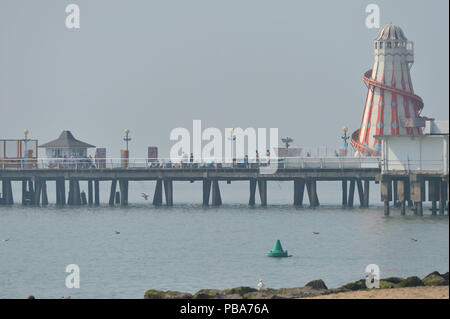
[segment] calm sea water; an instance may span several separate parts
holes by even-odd
[[[330,288],[362,278],[366,265],[374,263],[379,265],[382,277],[395,276],[425,275],[435,270],[446,272],[449,268],[449,229],[448,216],[400,216],[399,211],[393,210],[391,217],[384,217],[382,207],[339,209],[340,189],[336,183],[320,183],[318,189],[322,206],[315,209],[292,207],[292,185],[287,183],[269,183],[269,206],[250,208],[245,204],[248,200],[248,183],[221,184],[224,206],[217,208],[204,208],[199,205],[201,198],[201,184],[175,183],[175,206],[156,208],[140,197],[141,192],[152,193],[155,186],[151,183],[132,183],[130,189],[130,206],[126,208],[88,207],[60,209],[51,205],[47,208],[14,206],[0,208],[0,298],[25,298],[31,294],[41,298],[57,298],[70,295],[74,298],[142,298],[147,288],[193,292],[203,288],[228,288],[242,285],[255,286],[260,278],[271,288],[301,286],[313,279],[322,278]],[[80,268],[81,289],[66,289],[65,284],[67,264],[77,264]],[[278,259],[266,257],[266,252],[271,249],[276,239],[280,239],[283,245],[293,257]],[[371,203],[379,205],[378,186],[372,185]],[[102,186],[102,201],[107,202],[108,184]],[[54,193],[49,193],[50,201],[54,201]],[[20,190],[16,190],[16,202],[20,195]],[[49,182],[49,192],[54,187]]]

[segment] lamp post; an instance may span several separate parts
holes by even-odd
[[[24,154],[22,151],[22,159],[25,158],[25,160],[22,164],[26,169],[28,166],[28,153],[27,142],[29,141],[28,136],[29,131],[30,130],[26,129],[24,131],[24,144],[25,150]]]
[[[344,141],[344,145],[345,155],[347,155],[348,143],[348,141],[350,137],[348,134],[347,136],[348,128],[349,127],[345,126],[343,127],[344,135],[340,138]]]
[[[25,149],[25,153],[26,155],[28,150],[27,147],[27,143],[29,140],[27,136],[28,136],[29,131],[30,130],[26,129],[24,131],[24,137],[25,135],[24,141]]]
[[[230,135],[229,139],[231,140],[231,153],[232,167],[234,164],[234,146],[236,139],[236,135],[235,137],[234,132],[235,128],[231,128],[230,131]]]
[[[128,142],[131,141],[131,137],[129,137],[130,131],[129,129],[125,129],[125,137],[123,139],[126,143],[126,149],[128,152]]]

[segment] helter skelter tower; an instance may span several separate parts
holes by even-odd
[[[371,155],[378,156],[381,152],[381,141],[375,138],[379,135],[405,135],[416,136],[422,134],[422,129],[425,125],[425,121],[420,115],[423,108],[423,102],[421,98],[414,94],[410,73],[410,69],[414,61],[413,43],[406,38],[401,28],[392,24],[388,24],[381,29],[374,41],[375,53],[375,59],[373,68],[364,74],[364,82],[368,88],[362,122],[359,130],[355,131],[352,135],[351,143],[358,150],[361,155]]]

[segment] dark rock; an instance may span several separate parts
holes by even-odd
[[[445,280],[446,281],[446,285],[449,285],[449,272],[444,273],[446,274],[442,274],[442,276]]]
[[[266,288],[266,289],[262,291],[250,292],[243,295],[243,299],[270,299],[277,294],[277,290],[270,288]]]
[[[399,284],[402,280],[403,282],[404,278],[398,277],[387,277],[389,278],[381,279],[381,281],[390,282],[388,283]]]
[[[442,275],[437,271],[433,271],[433,272],[424,277],[425,278],[429,276],[435,275],[440,276]]]
[[[193,295],[192,299],[220,299],[223,295],[221,290],[215,289],[201,289]]]
[[[306,287],[309,287],[313,289],[322,290],[322,289],[326,290],[328,289],[326,285],[323,280],[319,279],[317,280],[313,280],[306,284]]]
[[[307,287],[296,287],[292,288],[283,288],[279,289],[276,291],[276,295],[285,298],[301,298],[305,297],[314,296],[320,294],[320,291],[312,289],[313,288]]]
[[[365,280],[361,279],[361,280],[355,282],[349,283],[345,285],[341,286],[339,290],[343,291],[347,291],[349,290],[354,291],[359,290],[366,289]]]
[[[192,299],[192,295],[189,293],[174,291],[170,291],[152,290],[148,290],[145,294],[144,299]]]
[[[235,294],[241,296],[251,292],[257,292],[257,289],[249,287],[241,286],[239,287],[231,288],[222,290],[222,295],[226,295],[226,296]]]
[[[384,289],[394,288],[398,287],[398,284],[395,284],[391,282],[383,280],[380,280],[379,284],[379,288]]]
[[[400,287],[411,287],[424,286],[424,284],[420,278],[416,276],[411,276],[402,281],[397,285]]]
[[[244,298],[241,295],[237,294],[228,294],[226,295],[221,295],[220,298],[223,299],[238,299],[240,300]]]
[[[446,279],[440,275],[439,272],[436,271],[426,276],[422,281],[425,286],[444,286],[448,284],[448,281],[444,280]]]
[[[276,294],[272,295],[269,299],[292,299],[292,298]]]

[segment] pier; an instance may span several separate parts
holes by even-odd
[[[387,217],[390,213],[391,202],[393,207],[400,207],[401,211],[401,215],[405,215],[407,207],[411,208],[415,215],[423,216],[423,203],[428,198],[432,205],[431,209],[432,215],[436,215],[439,211],[439,215],[444,215],[446,210],[448,211],[449,186],[448,175],[444,175],[433,172],[427,172],[423,171],[410,173],[406,172],[392,172],[378,175],[376,179],[380,182],[381,188],[381,199],[384,204],[384,212]],[[428,197],[425,191],[428,189]]]
[[[432,172],[382,172],[381,163],[378,158],[355,159],[351,158],[306,158],[301,161],[297,160],[294,164],[284,161],[273,174],[262,174],[259,167],[224,167],[220,164],[213,167],[203,167],[198,163],[186,163],[182,166],[166,167],[152,163],[137,165],[135,160],[130,160],[126,163],[127,167],[119,167],[120,163],[113,162],[105,168],[90,167],[52,168],[37,164],[35,168],[0,168],[1,194],[0,203],[4,205],[14,205],[13,182],[22,184],[21,204],[26,205],[44,206],[50,203],[47,192],[50,182],[54,182],[56,195],[53,203],[59,206],[99,205],[106,202],[110,205],[127,206],[129,184],[136,181],[148,181],[157,184],[151,202],[156,206],[174,206],[173,182],[202,183],[202,193],[199,199],[204,206],[220,206],[226,200],[222,195],[219,182],[244,182],[249,184],[248,205],[268,206],[268,195],[267,184],[274,181],[292,182],[293,191],[292,205],[316,207],[320,205],[320,195],[317,190],[317,183],[327,181],[339,181],[342,207],[353,207],[357,203],[361,207],[369,207],[370,184],[379,184],[381,188],[381,200],[384,204],[385,215],[389,215],[391,206],[400,207],[402,216],[406,214],[406,207],[413,208],[416,215],[423,215],[423,203],[426,199],[425,188],[428,183],[428,198],[432,205],[432,214],[446,214],[448,198],[448,175]],[[100,183],[107,183],[110,188],[109,198],[100,198]]]

